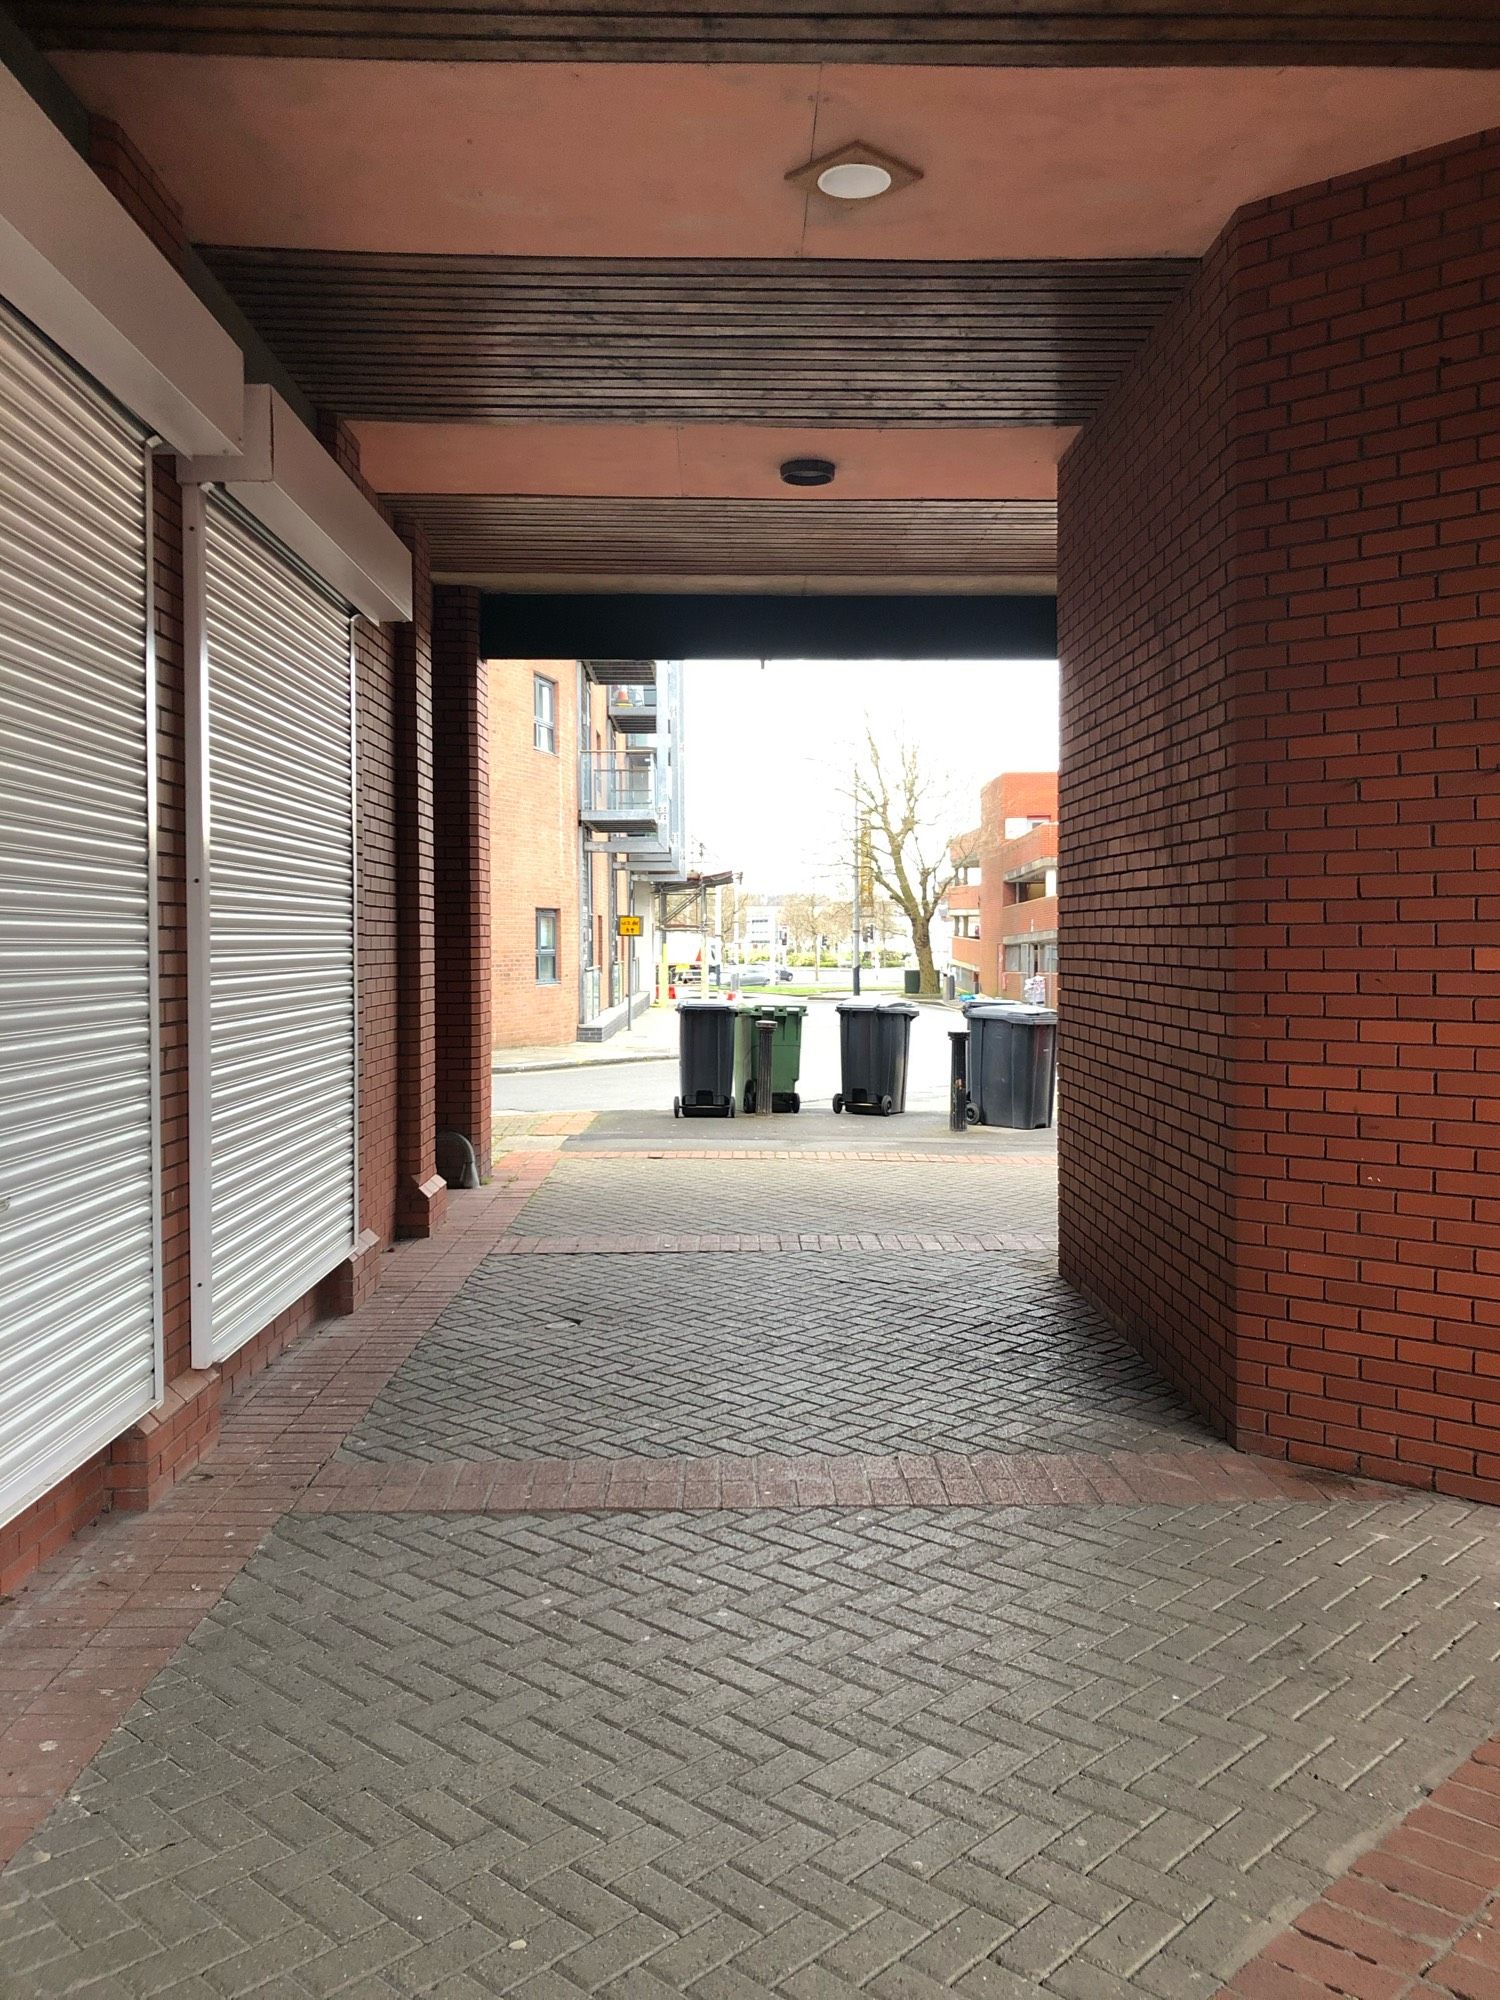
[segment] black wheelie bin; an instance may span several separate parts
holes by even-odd
[[[970,1122],[1017,1129],[1050,1127],[1054,1111],[1057,1050],[1057,1014],[1049,1008],[978,998],[966,1003],[963,1010],[969,1026],[968,1094]]]
[[[679,1039],[680,1093],[673,1102],[674,1117],[734,1117],[734,1053],[736,1008],[728,1001],[704,1000],[679,1001]]]
[[[843,1111],[887,1115],[904,1112],[911,1024],[920,1009],[906,999],[860,998],[839,1002],[841,1089],[831,1102],[835,1114]]]

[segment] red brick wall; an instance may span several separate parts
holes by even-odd
[[[434,766],[431,572],[426,537],[417,525],[400,521],[397,528],[411,551],[413,564],[413,617],[394,631],[394,768],[399,951],[398,1144],[397,1224],[403,1235],[427,1236],[440,1225],[446,1206],[445,1185],[437,1178],[435,1154],[435,1086],[437,1053],[434,882]]]
[[[578,1024],[578,909],[580,860],[578,810],[578,671],[576,661],[514,659],[488,662],[489,689],[492,871],[491,896],[492,1028],[495,1048],[573,1042]],[[546,907],[558,911],[558,981],[541,984],[536,978],[535,911]],[[556,688],[556,753],[537,750],[533,738],[534,676],[552,679]]]
[[[89,164],[132,219],[177,269],[182,267],[189,244],[182,209],[121,128],[109,118],[93,116],[89,124]]]
[[[1256,1450],[1500,1499],[1500,997],[1500,832],[1500,603],[1494,588],[1500,400],[1500,138],[1490,135],[1258,205],[1235,218],[1195,290],[1100,424],[1087,431],[1063,468],[1064,842],[1066,1268]],[[1185,482],[1198,503],[1186,510],[1156,445],[1185,431],[1184,449],[1218,477]],[[1091,1155],[1148,1172],[1136,1119],[1172,1169],[1156,1182],[1094,1172]],[[1192,1252],[1186,1274],[1153,1210]]]
[[[1228,1010],[1233,889],[1232,710],[1226,666],[1235,521],[1231,491],[1230,249],[1221,242],[1156,336],[1126,385],[1063,460],[1059,497],[1059,645],[1063,674],[1060,804],[1060,969],[1068,991],[1060,1025],[1061,1269],[1222,1429],[1234,1417],[1234,1278]]]
[[[491,1088],[489,675],[480,660],[479,595],[473,588],[442,586],[433,594],[433,695],[435,786],[436,1123],[466,1136],[473,1145],[482,1174],[488,1175],[491,1155]]]
[[[393,628],[358,620],[355,627],[358,824],[359,854],[358,909],[360,1071],[360,1225],[388,1243],[396,1234],[398,1095],[398,1005],[399,949],[394,771],[395,669]]]
[[[1241,221],[1241,656],[1239,992],[1242,1434],[1265,1450],[1500,1497],[1500,856],[1500,474],[1500,133],[1252,209]]]

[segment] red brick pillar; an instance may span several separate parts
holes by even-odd
[[[395,628],[394,766],[396,817],[396,881],[398,941],[397,1126],[398,1161],[396,1223],[399,1235],[429,1237],[441,1224],[447,1206],[447,1186],[436,1166],[436,1083],[437,1049],[435,964],[432,590],[427,542],[419,526],[398,520],[397,527],[413,556],[413,615],[410,623]]]
[[[480,658],[479,592],[468,587],[438,586],[433,591],[432,659],[435,786],[437,1025],[436,1095],[438,1128],[462,1134],[473,1145],[482,1177],[488,1177],[492,1152],[488,677]]]
[[[1500,607],[1495,568],[1500,412],[1500,140],[1492,134],[1264,202],[1238,214],[1128,380],[1063,463],[1060,524],[1064,731],[1062,866],[1064,975],[1063,1269],[1225,1432],[1255,1451],[1500,1501]]]

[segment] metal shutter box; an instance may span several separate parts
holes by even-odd
[[[231,1355],[350,1254],[357,1231],[357,1085],[353,691],[349,616],[342,605],[227,502],[211,493],[201,497],[201,655],[191,728],[197,744],[191,845],[197,878],[191,926],[194,1099],[193,1353],[199,1367]]]
[[[150,648],[148,463],[144,435],[10,312],[0,306],[0,1451],[0,1522],[11,1519],[153,1407],[160,1393],[154,866],[154,668]]]

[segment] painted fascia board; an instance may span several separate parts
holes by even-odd
[[[13,74],[0,67],[0,293],[134,415],[180,452],[232,451],[238,446],[243,405],[243,357],[236,344]]]
[[[380,622],[410,620],[414,600],[410,551],[279,393],[268,384],[245,385],[242,452],[231,456],[199,456],[179,461],[180,476],[188,483],[218,483],[296,555],[367,617]]]

